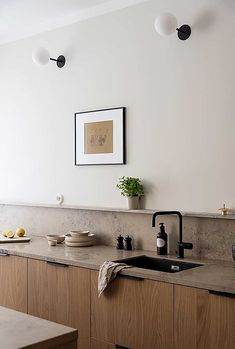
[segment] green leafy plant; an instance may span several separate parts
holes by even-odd
[[[118,183],[117,186],[121,191],[121,195],[129,197],[140,196],[144,195],[144,191],[143,186],[140,179],[139,178],[129,177],[124,176],[120,178]]]

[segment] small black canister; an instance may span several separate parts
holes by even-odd
[[[120,234],[117,238],[117,243],[116,248],[119,249],[124,249],[124,245],[123,241],[124,239]]]
[[[128,235],[125,239],[125,249],[128,250],[132,250],[132,240],[130,236]]]
[[[157,254],[160,255],[167,255],[167,238],[168,240],[167,233],[165,232],[165,228],[164,223],[160,223],[160,231],[157,235]]]
[[[232,247],[232,257],[235,262],[235,244],[233,244]]]

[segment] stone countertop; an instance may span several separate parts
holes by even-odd
[[[40,237],[32,236],[31,242],[27,243],[8,243],[0,244],[0,252],[25,257],[81,267],[98,270],[100,266],[104,261],[109,260],[113,261],[136,256],[145,255],[153,257],[157,257],[156,252],[140,250],[130,251],[118,250],[114,247],[109,246],[97,245],[83,248],[69,247],[62,244],[55,246],[49,246],[45,237]],[[176,284],[235,294],[235,262],[221,261],[209,259],[191,258],[185,258],[184,261],[194,262],[203,264],[202,266],[176,273],[169,273],[150,270],[137,268],[124,269],[121,273],[123,275],[132,276]],[[162,256],[166,258],[178,260],[175,256]]]
[[[77,330],[49,321],[45,320],[0,306],[0,336],[1,348],[7,349],[26,348],[45,349],[54,348],[61,345],[67,346],[69,344],[77,342]]]

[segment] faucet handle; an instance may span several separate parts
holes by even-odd
[[[193,243],[187,242],[178,242],[178,246],[183,248],[184,249],[193,249]]]
[[[182,242],[178,242],[178,258],[184,258],[184,249],[193,249],[193,245],[192,243]]]

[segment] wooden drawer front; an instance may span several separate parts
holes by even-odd
[[[79,348],[80,349],[90,348],[90,271],[87,269],[69,266],[65,266],[56,264],[48,264],[47,262],[30,259],[28,265],[28,308],[29,314],[43,318],[76,328],[78,329],[79,339],[78,338]]]
[[[0,305],[19,311],[27,313],[27,258],[9,255],[0,255],[0,278],[1,282],[0,291]]]
[[[114,344],[112,344],[104,342],[99,341],[92,338],[91,341],[91,349],[116,349]]]
[[[235,298],[228,297],[210,294],[208,290],[198,289],[189,287],[174,285],[174,333],[175,349],[235,349]]]
[[[197,349],[201,348],[208,349],[210,348],[205,347],[206,341],[206,337],[208,334],[207,323],[207,319],[209,308],[209,294],[207,290],[202,290],[184,286],[174,285],[174,333],[175,349]]]
[[[98,273],[92,270],[91,275],[91,336],[99,340],[116,344],[131,349],[169,349],[173,348],[173,285],[155,281],[145,280],[140,281],[119,277],[114,281],[99,299],[97,295],[97,283]]]
[[[210,315],[208,319],[209,327],[209,343],[207,343],[208,348],[213,349],[235,349],[235,298],[225,297],[226,296],[211,295],[211,293],[209,297],[210,301],[209,303],[210,305]]]

